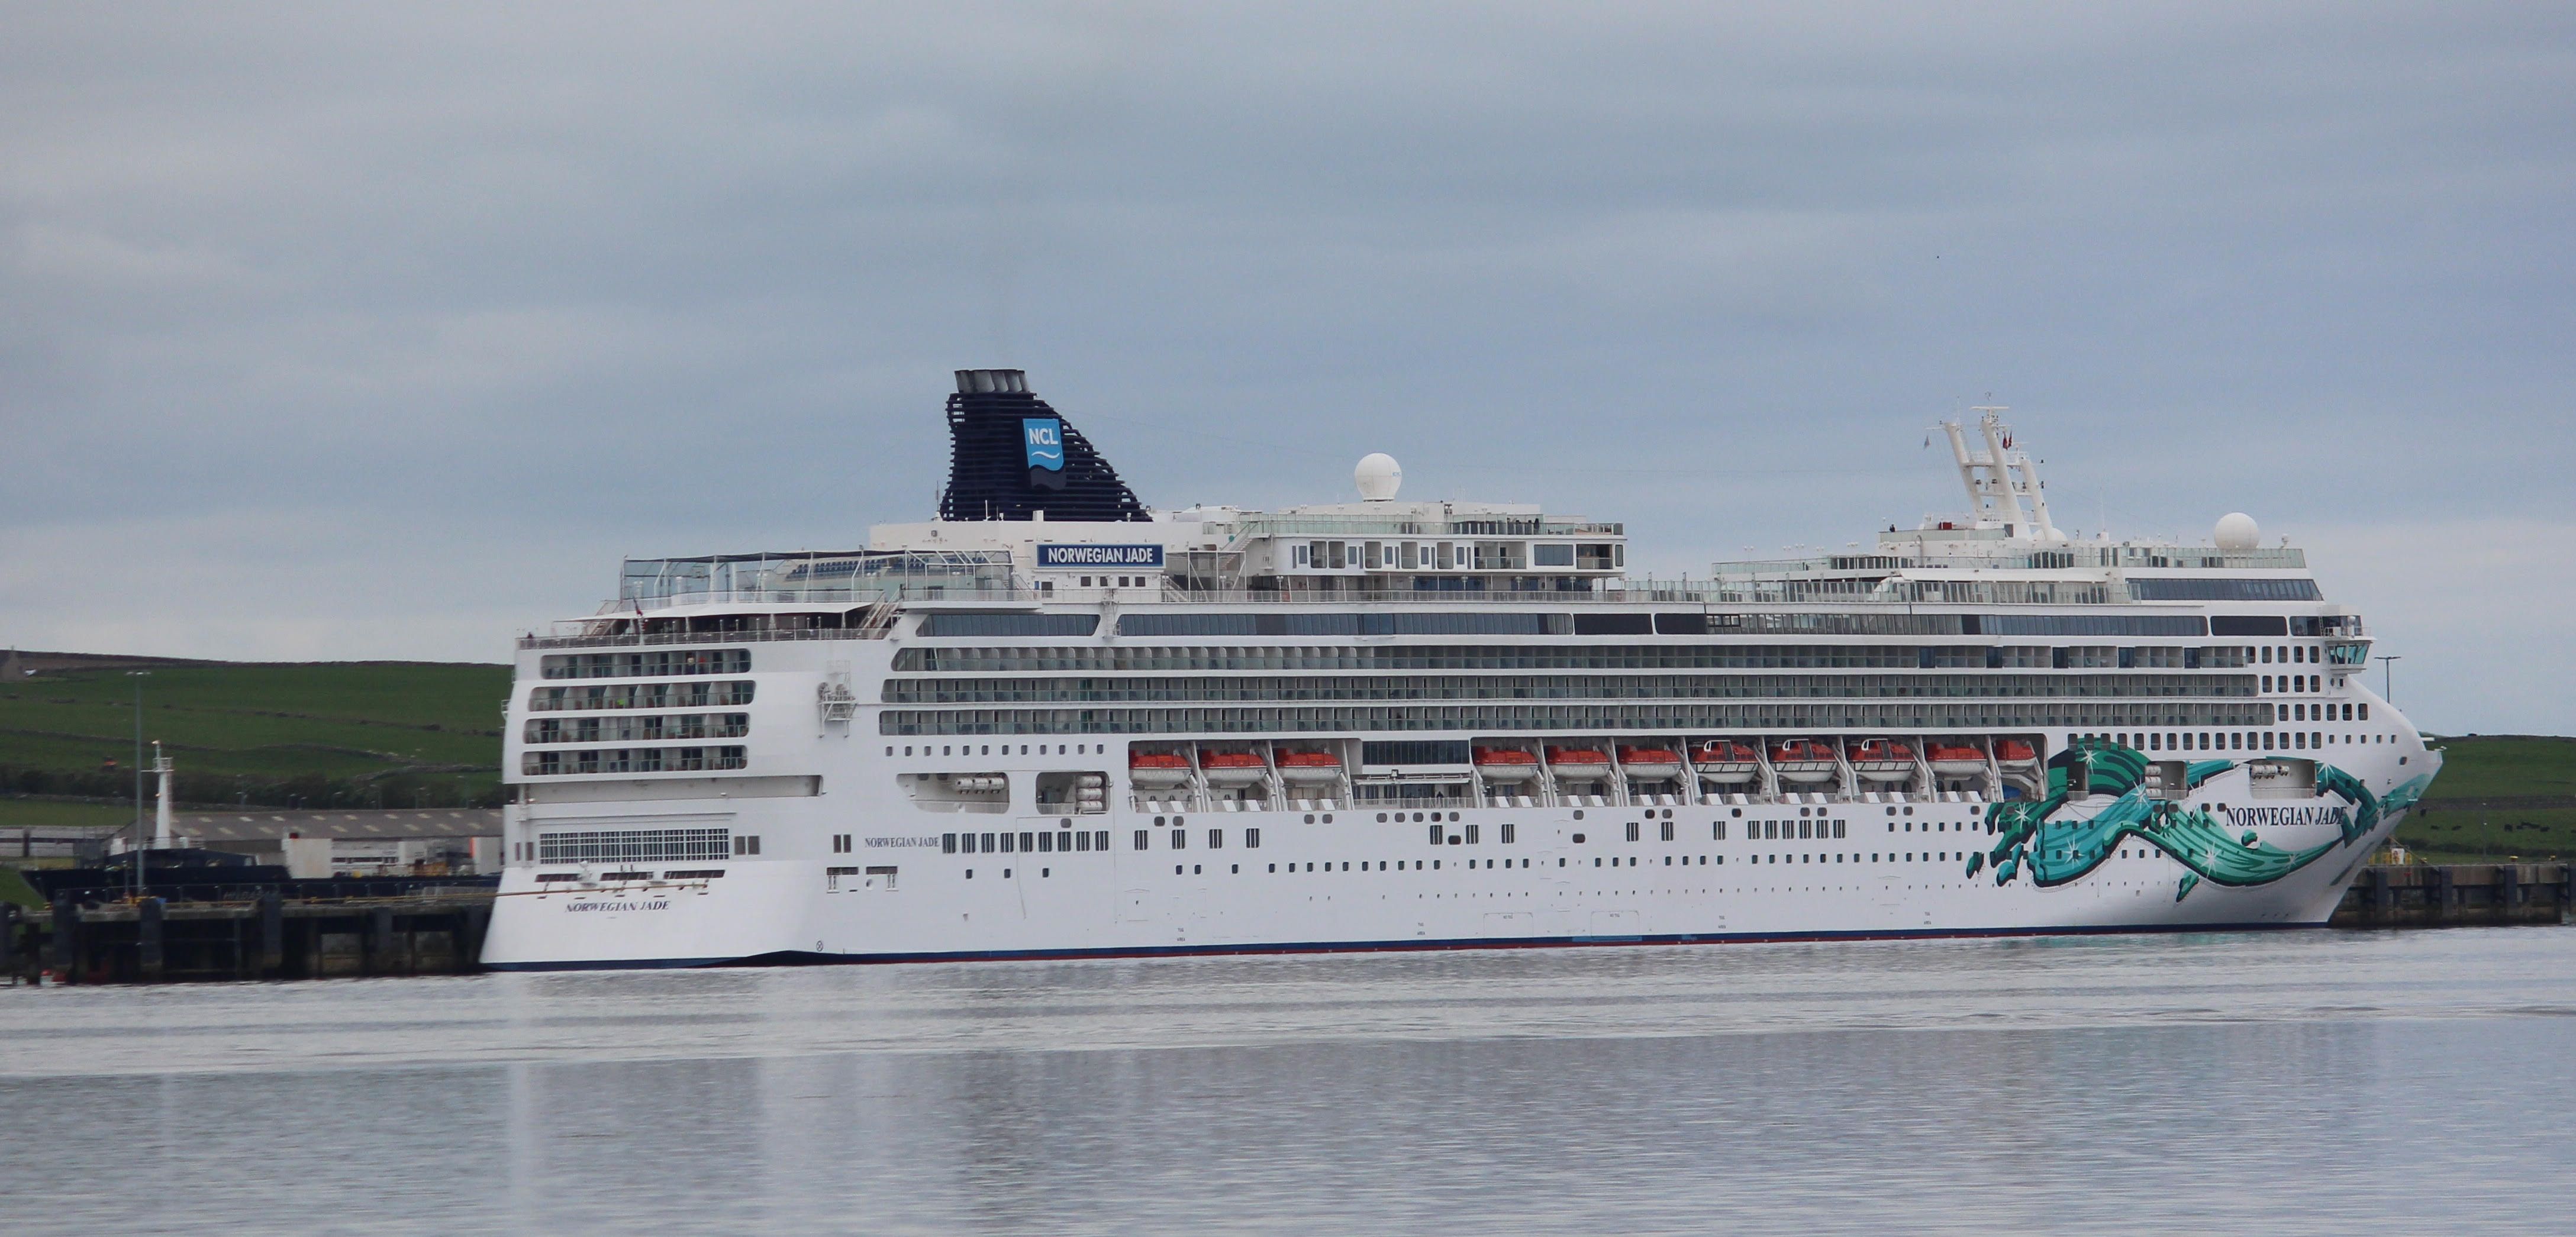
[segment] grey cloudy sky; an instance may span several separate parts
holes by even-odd
[[[1638,563],[1667,574],[1794,543],[1838,544],[1958,503],[1925,427],[1992,394],[2046,459],[2061,523],[2196,538],[2232,508],[2309,547],[2330,594],[2359,604],[2400,664],[2396,696],[2434,729],[2570,732],[2576,568],[2570,327],[2576,324],[2576,11],[2543,5],[1295,5],[187,5],[0,7],[0,418],[7,428],[0,644],[248,658],[505,658],[509,635],[595,606],[622,556],[853,545],[871,522],[926,517],[945,457],[938,410],[954,367],[1020,365],[1156,505],[1339,500],[1362,452],[1396,453],[1413,494],[1512,500],[1629,522]]]

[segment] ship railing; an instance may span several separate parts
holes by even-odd
[[[1778,558],[1719,561],[1710,565],[1718,579],[1756,578],[1794,573],[1834,572],[1881,573],[1908,570],[2161,570],[2300,570],[2308,567],[2302,548],[2276,547],[2241,551],[2179,546],[2100,546],[2071,543],[2061,547],[2021,549],[2002,553],[1909,551],[1895,554],[1854,549],[1841,552],[1824,551]]]

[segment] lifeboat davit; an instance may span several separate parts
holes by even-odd
[[[1855,774],[1866,780],[1885,783],[1902,782],[1912,777],[1915,771],[1915,752],[1911,744],[1882,739],[1865,741],[1853,749],[1851,759]]]
[[[1955,777],[1970,776],[1987,772],[1985,753],[1973,746],[1936,744],[1930,745],[1928,754],[1931,767],[1937,775]]]
[[[1758,774],[1758,755],[1751,745],[1731,741],[1719,740],[1704,743],[1691,751],[1691,762],[1703,779],[1717,783],[1732,784],[1751,781]]]
[[[2032,744],[2021,740],[2003,739],[1995,744],[1995,761],[2003,768],[2018,771],[2026,771],[2036,767],[2038,760],[2038,753]]]
[[[1310,752],[1280,752],[1277,757],[1277,766],[1282,779],[1290,784],[1307,785],[1338,783],[1341,775],[1341,762],[1337,756],[1329,752]]]
[[[1631,779],[1643,781],[1659,781],[1679,778],[1683,772],[1683,764],[1679,753],[1669,749],[1633,746],[1622,746],[1617,749],[1619,764]]]
[[[1257,784],[1266,780],[1267,764],[1259,754],[1250,752],[1201,752],[1200,765],[1207,782],[1212,786],[1235,787]]]
[[[1550,746],[1545,749],[1546,763],[1560,779],[1577,782],[1606,780],[1610,770],[1610,762],[1607,754],[1599,750]]]
[[[1191,767],[1187,758],[1177,753],[1130,752],[1130,781],[1138,787],[1167,788],[1183,785],[1190,779]]]
[[[1527,750],[1508,748],[1475,748],[1472,755],[1475,768],[1487,781],[1501,783],[1516,783],[1534,779],[1539,773],[1538,758]]]
[[[1775,773],[1784,781],[1799,783],[1816,783],[1834,780],[1838,772],[1833,749],[1825,744],[1803,740],[1794,740],[1772,745],[1770,756]]]

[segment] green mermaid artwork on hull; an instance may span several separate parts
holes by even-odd
[[[2423,775],[2377,797],[2356,777],[2323,761],[2316,764],[2316,788],[2347,803],[2336,815],[2340,838],[2295,852],[2261,841],[2252,829],[2233,831],[2209,813],[2175,800],[2148,798],[2145,787],[2150,762],[2144,752],[2104,740],[2084,739],[2047,762],[2044,798],[2001,802],[1988,807],[1987,824],[1997,840],[1988,852],[1970,856],[1966,872],[1972,877],[1990,862],[1999,886],[2026,874],[2041,888],[2079,880],[2115,853],[2123,840],[2133,837],[2162,851],[2189,869],[2174,895],[2179,902],[2203,879],[2226,886],[2254,886],[2276,881],[2331,852],[2369,837],[2388,815],[2413,805],[2431,779]],[[2069,800],[2089,795],[2117,796],[2111,804],[2087,820],[2052,820]],[[2187,762],[2184,788],[2196,789],[2211,778],[2237,767],[2237,761],[2221,759]]]

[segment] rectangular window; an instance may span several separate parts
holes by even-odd
[[[1660,823],[1660,840],[1668,842],[1675,840],[1675,824],[1671,821],[1667,820]]]
[[[1177,850],[1186,848],[1187,842],[1187,834],[1185,829],[1172,829],[1170,840],[1171,848]]]
[[[1099,830],[1094,835],[1094,850],[1105,852],[1110,849],[1110,833],[1106,830]],[[1139,830],[1138,835],[1140,841],[1137,849],[1143,849],[1143,844],[1141,840],[1144,836],[1144,832]]]
[[[1258,848],[1261,844],[1261,830],[1257,828],[1248,828],[1245,832],[1245,844],[1247,848]]]
[[[1207,844],[1210,850],[1222,848],[1223,831],[1219,829],[1208,829],[1207,834]]]
[[[958,835],[954,833],[942,834],[942,853],[951,854],[958,853]]]
[[[543,862],[658,862],[719,859],[740,851],[733,845],[728,830],[720,828],[557,832],[539,834],[536,857]]]
[[[1499,840],[1501,844],[1516,844],[1516,823],[1506,822],[1500,825]]]
[[[995,853],[997,849],[997,835],[993,833],[982,833],[981,838],[981,848],[984,853]],[[998,835],[1006,838],[1009,835]]]
[[[1727,829],[1726,822],[1722,821],[1712,822],[1712,840],[1723,841],[1726,837]]]
[[[1055,834],[1047,832],[1038,832],[1035,837],[1038,851],[1042,853],[1053,853]]]
[[[1812,835],[1812,821],[1803,819],[1797,822],[1797,838],[1802,839],[1810,839]]]
[[[1442,825],[1432,824],[1428,830],[1428,843],[1434,846],[1438,846],[1444,844],[1444,829]]]
[[[1480,826],[1473,824],[1464,826],[1464,836],[1466,844],[1473,845],[1480,843]]]
[[[1624,828],[1625,840],[1631,842],[1637,842],[1640,837],[1640,823],[1631,821],[1625,824]]]
[[[1034,840],[1033,833],[1023,832],[1019,834],[1019,846],[1022,853],[1031,852],[1034,848],[1032,844]]]
[[[1843,839],[1846,835],[1846,821],[1838,819],[1832,822],[1832,837],[1836,839]]]

